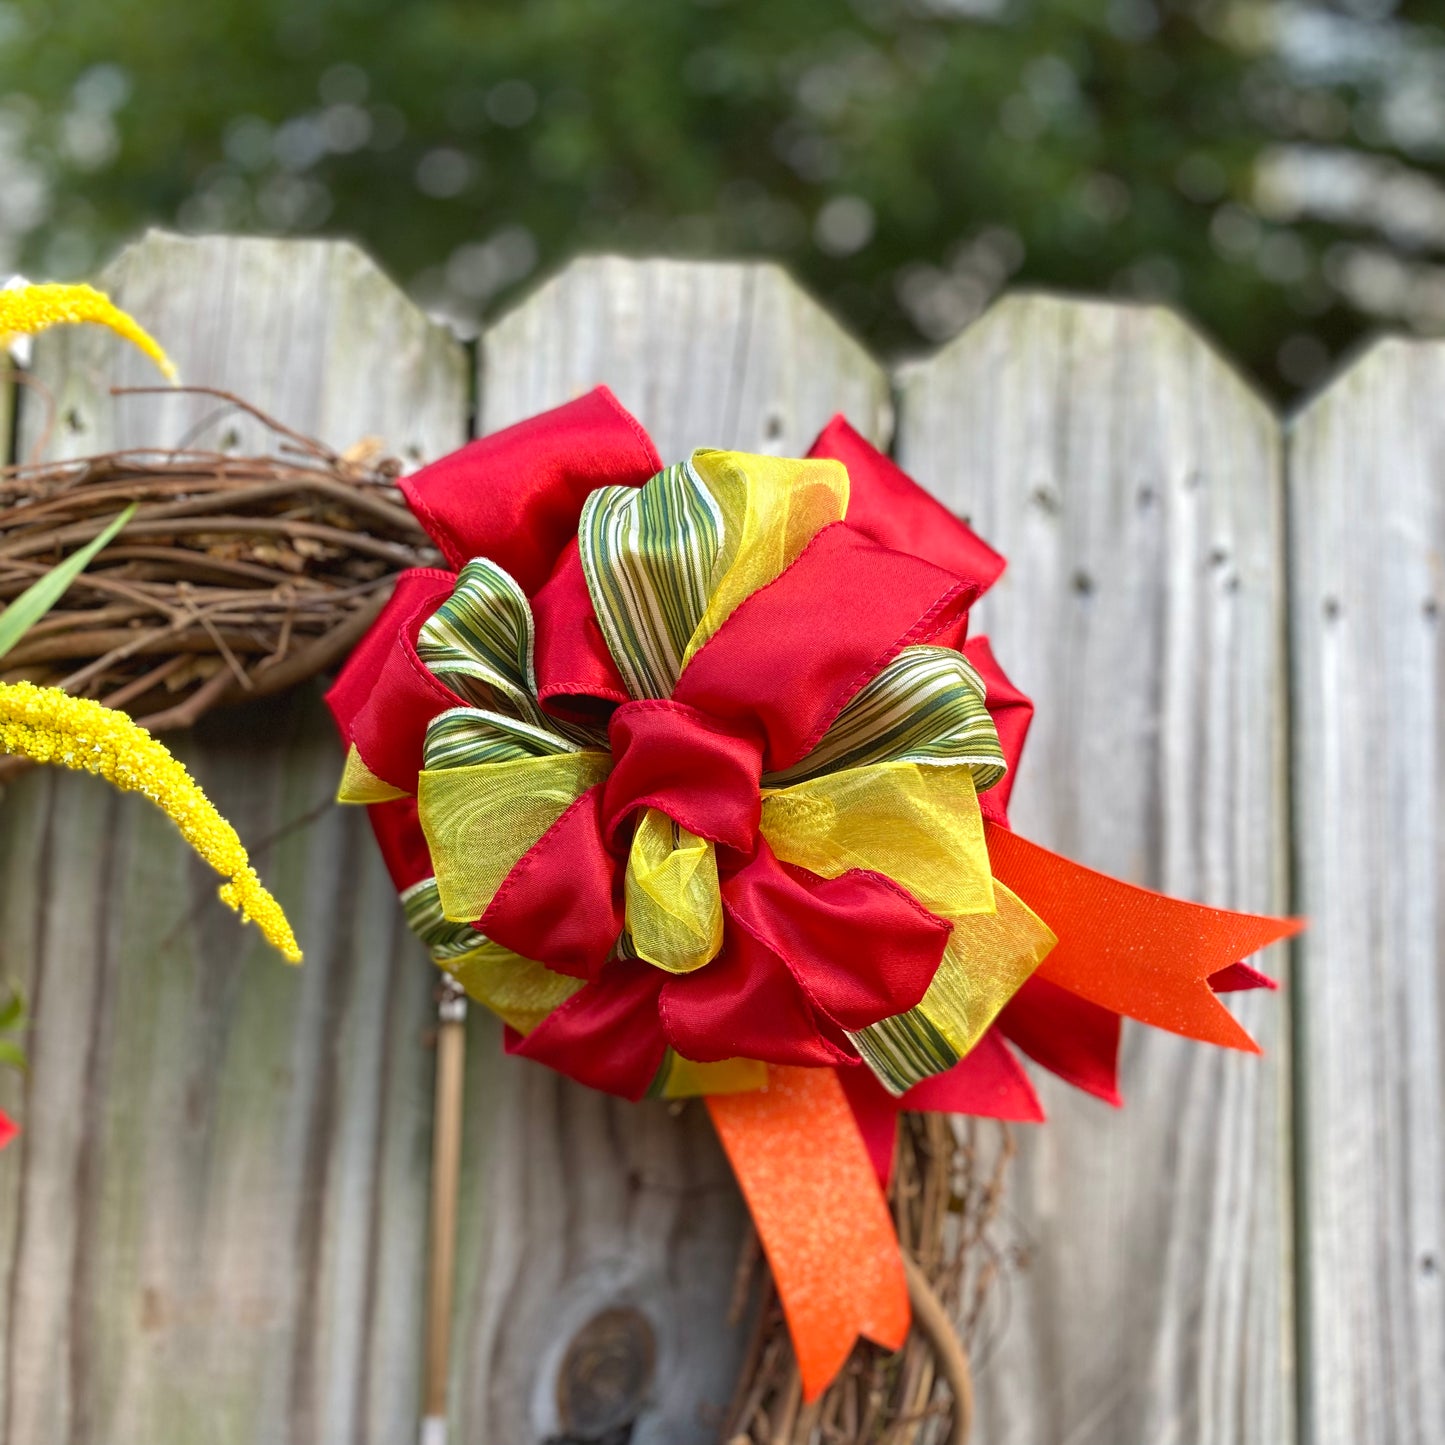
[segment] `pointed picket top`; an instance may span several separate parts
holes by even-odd
[[[1008,557],[1008,571],[975,613],[1002,666],[1038,706],[1010,806],[1020,833],[1109,873],[1184,897],[1259,912],[1285,912],[1287,814],[1284,787],[1285,678],[1282,480],[1278,426],[1268,406],[1184,320],[1160,307],[1023,294],[1006,298],[936,356],[904,368],[899,379],[899,460]],[[1266,1049],[1264,1059],[1229,1054],[1127,1024],[1121,1081],[1125,1111],[1113,1114],[1049,1076],[1039,1079],[1049,1124],[1019,1133],[1020,1157],[1009,1184],[1011,1216],[1029,1221],[1031,1269],[1008,1283],[1010,1323],[979,1380],[980,1434],[991,1439],[1155,1440],[1170,1434],[1215,1445],[1292,1438],[1287,1098],[1287,1002],[1235,995],[1231,1007]],[[1278,948],[1265,956],[1265,970],[1279,974],[1285,962]]]
[[[1278,425],[1272,408],[1237,367],[1194,324],[1171,307],[1153,303],[1102,300],[1039,292],[1011,292],[999,298],[977,321],[935,353],[897,368],[899,406],[915,413],[949,404],[950,389],[961,375],[989,388],[1008,388],[1010,378],[1022,364],[1051,369],[1056,378],[1067,370],[1074,388],[1100,395],[1120,376],[1152,377],[1151,392],[1165,421],[1199,387],[1205,387],[1241,413],[1251,427],[1272,432]],[[955,475],[942,470],[937,477],[923,479],[945,500],[958,485]],[[959,436],[960,458],[981,447],[982,442]],[[1027,404],[1036,409],[1048,403],[1037,389]],[[964,405],[954,409],[960,419],[971,411]],[[1148,368],[1137,365],[1146,356]]]
[[[882,369],[828,312],[775,263],[642,260],[603,256],[576,259],[488,330],[482,342],[481,431],[492,431],[605,382],[650,431],[664,460],[678,459],[696,446],[721,446],[783,455],[804,450],[830,418],[840,410],[869,438],[885,445],[893,429],[888,380]]]
[[[439,437],[452,435],[456,394],[466,375],[466,351],[445,329],[427,318],[360,248],[349,242],[220,236],[192,237],[154,230],[123,250],[95,282],[141,322],[170,353],[183,384],[221,386],[275,417],[341,450],[373,435],[411,466],[436,454]],[[241,455],[273,450],[277,441],[252,419],[213,399],[181,394],[115,398],[112,387],[166,385],[148,360],[99,327],[63,327],[40,338],[35,346],[34,387],[21,399],[20,455],[77,456],[128,447],[189,445]],[[361,355],[376,360],[366,368],[353,364]]]
[[[1301,1351],[1317,1445],[1431,1438],[1445,1412],[1445,1319],[1439,1291],[1445,1236],[1445,1031],[1442,1027],[1441,879],[1445,877],[1445,821],[1442,817],[1445,567],[1445,342],[1394,337],[1373,343],[1313,398],[1289,425],[1290,562],[1297,906],[1312,922],[1301,944],[1299,1103],[1303,1117],[1299,1259],[1310,1280]]]
[[[1286,428],[1292,435],[1310,424],[1321,425],[1321,411],[1340,411],[1342,397],[1350,404],[1356,404],[1366,395],[1398,390],[1401,375],[1429,378],[1445,361],[1445,339],[1408,336],[1386,332],[1373,337],[1345,355],[1338,365],[1286,416]]]

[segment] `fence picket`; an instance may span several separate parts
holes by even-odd
[[[191,859],[168,823],[140,799],[117,797],[96,780],[35,769],[8,789],[0,838],[0,975],[21,978],[35,1010],[23,1134],[3,1166],[18,1173],[13,1202],[0,1211],[3,1438],[21,1445],[72,1439],[127,1444],[407,1438],[417,1411],[430,1100],[430,965],[405,930],[361,812],[330,806],[341,755],[313,689],[271,704],[214,717],[174,746],[246,840],[292,918],[309,959],[290,971],[215,900],[215,875]],[[413,458],[440,453],[464,440],[469,394],[463,350],[422,315],[351,245],[152,236],[123,253],[101,281],[169,347],[186,381],[230,389],[337,447],[374,433]],[[273,445],[249,420],[195,397],[110,398],[109,385],[157,380],[114,337],[86,328],[40,338],[33,389],[22,395],[21,451],[74,456],[114,447],[197,443],[239,452]]]
[[[1445,1430],[1445,1047],[1441,984],[1445,817],[1442,811],[1445,669],[1440,612],[1445,600],[1445,492],[1440,481],[1445,454],[1445,344],[1390,340],[1374,347],[1296,418],[1289,431],[1296,872],[1300,907],[1312,923],[1300,946],[1300,1096],[1304,1120],[1301,1268],[1309,1272],[1303,1355],[1308,1364],[1311,1445],[1427,1445]]]
[[[1014,794],[1013,819],[1023,833],[1113,874],[1184,896],[1256,911],[1280,911],[1285,900],[1284,681],[1281,470],[1277,423],[1262,402],[1174,315],[1160,309],[1014,295],[941,353],[900,376],[898,458],[1010,559],[1008,572],[976,611],[975,631],[991,633],[1001,662],[1038,708]],[[1212,1445],[1292,1440],[1286,1006],[1278,996],[1249,997],[1237,1009],[1266,1050],[1264,1059],[1231,1055],[1125,1024],[1121,1115],[1045,1076],[1040,1089],[1050,1123],[1023,1127],[1006,1207],[1026,1235],[1027,1265],[1001,1287],[1002,1332],[979,1372],[980,1437],[993,1443],[1103,1445],[1176,1439]]]
[[[568,1346],[588,1321],[610,1309],[641,1314],[614,1317],[613,1348],[645,1377],[640,1359],[649,1329],[658,1350],[650,1399],[634,1426],[633,1445],[711,1445],[738,1369],[739,1331],[725,1326],[743,1220],[735,1185],[701,1107],[613,1101],[527,1063],[502,1058],[494,1027],[474,1019],[468,1107],[470,1134],[464,1172],[471,1198],[462,1211],[460,1357],[457,1362],[457,1413],[462,1439],[539,1440],[566,1433],[556,1403]],[[888,418],[886,379],[854,342],[776,268],[606,258],[577,261],[482,338],[481,429],[487,432],[606,382],[650,430],[665,461],[703,444],[796,453],[839,408],[880,441]]]

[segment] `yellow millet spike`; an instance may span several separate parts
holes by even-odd
[[[289,962],[299,963],[303,957],[281,906],[262,885],[234,828],[217,811],[183,766],[166,748],[124,713],[87,699],[73,697],[57,689],[18,682],[0,685],[0,752],[97,774],[121,790],[142,793],[170,817],[188,843],[214,870],[230,879],[219,890],[222,900],[258,927],[264,936]]]
[[[0,342],[17,335],[33,335],[59,324],[92,323],[103,325],[130,342],[152,359],[165,377],[174,383],[177,378],[176,369],[162,348],[131,316],[117,307],[102,293],[89,285],[46,283],[0,289]]]

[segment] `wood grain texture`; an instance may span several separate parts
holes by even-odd
[[[243,837],[294,922],[308,961],[291,971],[215,900],[216,877],[190,857],[171,826],[141,799],[118,797],[96,780],[37,770],[17,781],[0,804],[0,974],[21,977],[33,1002],[32,1070],[21,1106],[27,1132],[7,1157],[0,1206],[0,1436],[11,1445],[401,1441],[416,1428],[430,1121],[430,967],[406,931],[362,813],[331,806],[340,753],[314,691],[266,707],[219,715],[175,747]],[[470,391],[465,354],[350,245],[181,238],[155,234],[122,255],[101,281],[168,346],[186,380],[229,387],[337,447],[374,433],[411,458],[435,455],[464,440]],[[110,399],[110,382],[152,382],[143,363],[102,332],[57,332],[37,345],[36,375],[59,402],[50,427],[35,396],[23,397],[22,445],[54,455],[189,440],[240,450],[270,444],[250,423],[189,397]]]
[[[1289,432],[1296,871],[1299,905],[1312,921],[1301,948],[1299,1089],[1305,1122],[1301,1259],[1309,1280],[1304,1313],[1311,1445],[1422,1445],[1445,1438],[1445,1002],[1441,984],[1445,942],[1445,638],[1445,344],[1392,340],[1375,346],[1296,419]]]
[[[645,419],[664,462],[680,459],[696,446],[727,446],[779,455],[807,447],[831,416],[842,410],[866,436],[888,435],[892,425],[887,379],[859,345],[777,265],[588,257],[573,263],[492,328],[483,339],[483,414],[487,431],[509,424],[605,381],[629,410]]]
[[[229,390],[283,423],[340,448],[377,434],[411,467],[464,440],[468,391],[465,352],[444,329],[428,322],[364,253],[352,243],[294,240],[272,242],[230,237],[194,239],[154,230],[109,265],[101,283],[156,335],[177,365],[183,384]],[[246,455],[271,451],[277,442],[259,423],[213,399],[180,393],[143,397],[111,397],[113,387],[165,387],[159,373],[141,353],[99,327],[58,328],[37,344],[33,374],[44,390],[25,392],[19,455],[79,456],[110,448],[187,444]]]
[[[1098,868],[1172,893],[1250,910],[1281,911],[1286,885],[1284,604],[1280,446],[1272,414],[1181,321],[1161,309],[1013,296],[939,355],[900,376],[898,454],[903,465],[1009,557],[1009,571],[974,616],[1005,667],[1039,708],[1014,794],[1013,819],[1022,833]],[[1267,1051],[1264,1059],[1226,1053],[1126,1024],[1120,1114],[1034,1070],[1050,1122],[1020,1131],[1022,1151],[1009,1183],[1009,1210],[1030,1243],[1028,1264],[1002,1288],[1003,1327],[978,1368],[979,1438],[995,1445],[1118,1445],[1122,1442],[1252,1445],[1293,1439],[1287,1018],[1279,996],[1245,997],[1237,1010]]]
[[[454,1418],[460,1440],[533,1442],[564,1433],[557,1406],[558,1374],[573,1336],[603,1310],[637,1310],[652,1327],[657,1356],[651,1393],[631,1432],[630,1445],[710,1445],[734,1383],[741,1340],[724,1327],[744,1215],[730,1172],[701,1107],[617,1103],[527,1062],[502,1058],[493,1026],[477,1017],[469,1062],[468,1141],[464,1177]],[[606,382],[651,432],[667,461],[699,444],[788,453],[804,449],[835,410],[846,408],[859,427],[886,441],[887,382],[859,348],[776,268],[610,260],[576,262],[483,337],[482,431],[493,430]]]

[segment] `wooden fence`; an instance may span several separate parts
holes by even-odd
[[[188,381],[225,387],[337,447],[377,434],[411,464],[607,381],[672,458],[701,443],[788,454],[840,409],[1011,559],[977,621],[1039,710],[1014,799],[1021,830],[1102,869],[1212,903],[1311,915],[1286,993],[1238,997],[1264,1058],[1225,1054],[1136,1027],[1125,1032],[1122,1114],[1042,1078],[1048,1125],[1024,1130],[1007,1206],[1025,1257],[1009,1278],[979,1368],[979,1441],[991,1445],[1424,1445],[1445,1435],[1445,1057],[1441,992],[1445,536],[1445,344],[1385,340],[1284,423],[1178,316],[1154,307],[1012,295],[937,355],[889,375],[775,266],[583,259],[465,348],[423,316],[351,245],[151,235],[120,257],[102,281],[166,343]],[[418,1409],[431,1095],[432,970],[407,932],[360,813],[329,806],[341,756],[314,692],[210,720],[179,749],[258,854],[309,951],[304,970],[287,971],[238,928],[156,814],[86,779],[34,771],[0,803],[0,976],[21,979],[34,1006],[29,1080],[0,1086],[27,1131],[0,1164],[0,1439],[15,1445],[262,1445],[410,1440]],[[477,1445],[597,1439],[557,1414],[568,1343],[600,1310],[632,1310],[651,1326],[658,1361],[633,1423],[606,1438],[650,1445],[711,1441],[741,1344],[724,1325],[743,1212],[701,1109],[616,1103],[503,1054],[489,1021],[472,1021],[453,1379],[455,1439]],[[193,397],[111,398],[109,385],[150,380],[107,334],[76,330],[42,339],[34,366],[55,407],[27,389],[16,399],[19,454],[77,455],[124,445],[270,446],[250,421]]]

